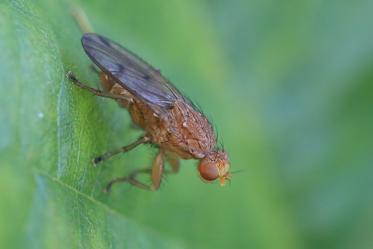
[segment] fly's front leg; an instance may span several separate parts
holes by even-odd
[[[104,98],[109,98],[117,100],[121,100],[130,101],[127,96],[114,94],[97,89],[91,87],[85,84],[78,80],[74,74],[70,71],[66,74],[66,75],[68,79],[72,82],[77,86],[82,89],[86,90],[97,96],[106,97]]]
[[[111,189],[113,184],[121,182],[127,182],[136,187],[147,190],[152,191],[156,191],[160,186],[164,169],[164,155],[161,149],[154,159],[151,168],[148,168],[136,170],[132,172],[127,176],[114,179],[113,180],[109,182],[104,191],[108,193]],[[150,185],[145,184],[136,179],[137,175],[142,174],[144,174],[143,173],[152,175],[151,176],[152,184]]]
[[[138,145],[149,142],[150,141],[150,137],[146,136],[143,136],[139,138],[139,139],[132,143],[115,150],[107,152],[102,155],[95,157],[92,161],[94,165],[95,165],[112,157],[120,153],[125,153],[137,147]]]
[[[161,149],[155,158],[152,165],[152,170],[151,174],[152,184],[151,190],[153,191],[157,190],[160,186],[164,169],[164,155],[162,151]]]

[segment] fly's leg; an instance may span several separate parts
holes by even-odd
[[[104,192],[110,192],[113,184],[117,183],[126,182],[130,183],[132,185],[145,190],[151,190],[151,187],[137,180],[136,177],[139,174],[145,173],[146,174],[150,174],[151,172],[151,168],[146,168],[142,169],[136,170],[132,172],[128,176],[120,177],[114,179],[110,181],[107,185],[104,190]]]
[[[151,178],[152,182],[151,190],[153,191],[157,190],[160,186],[164,169],[164,154],[161,149],[153,161],[152,166]]]
[[[112,94],[98,89],[93,88],[85,84],[78,80],[74,74],[70,71],[66,74],[66,75],[68,79],[74,83],[74,84],[82,89],[86,90],[97,96],[114,99],[117,100],[121,100],[130,101],[127,96],[123,95]]]
[[[95,157],[92,161],[93,164],[95,165],[112,157],[120,153],[125,153],[133,149],[139,145],[150,141],[150,138],[147,136],[143,136],[134,142],[130,144],[117,149],[112,151],[107,152],[102,155]]]
[[[176,155],[172,154],[166,154],[166,161],[170,164],[171,168],[171,170],[165,170],[165,172],[163,173],[170,174],[174,174],[178,172],[180,167],[180,161],[178,157]]]
[[[178,157],[174,154],[168,154],[168,152],[165,156],[165,160],[167,161],[171,168],[169,169],[164,169],[163,174],[166,175],[170,174],[174,174],[178,173],[178,172],[180,168],[180,161],[179,157]]]
[[[109,182],[104,190],[106,192],[110,192],[111,189],[113,184],[123,182],[127,182],[136,187],[147,190],[151,191],[155,191],[160,187],[162,176],[164,169],[164,155],[162,151],[160,151],[154,159],[151,168],[147,168],[136,170],[130,173],[128,176],[116,178]],[[142,173],[149,174],[151,175],[152,184],[150,185],[145,184],[136,179],[137,175]]]

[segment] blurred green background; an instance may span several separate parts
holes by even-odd
[[[373,1],[324,1],[224,0],[114,1],[0,0],[0,248],[314,248],[373,248],[373,29]],[[159,192],[151,193],[133,188],[125,184],[115,187],[111,195],[102,194],[103,187],[112,177],[126,175],[130,170],[148,165],[156,150],[146,146],[106,162],[101,167],[93,168],[89,161],[94,156],[132,141],[141,133],[132,128],[128,114],[111,101],[95,97],[72,86],[63,75],[70,69],[91,86],[99,86],[98,78],[89,68],[90,62],[80,46],[81,32],[71,16],[72,7],[77,5],[84,10],[96,32],[112,38],[138,54],[155,66],[187,95],[199,105],[212,120],[231,159],[232,170],[244,170],[233,175],[231,184],[223,188],[215,184],[204,184],[199,178],[193,161],[183,161],[180,173],[166,178]]]

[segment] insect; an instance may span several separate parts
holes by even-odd
[[[83,83],[71,72],[67,72],[67,77],[77,86],[99,96],[116,100],[120,106],[128,110],[133,122],[144,130],[144,134],[137,140],[130,144],[116,150],[107,152],[93,159],[93,163],[97,164],[117,154],[127,152],[142,144],[153,144],[159,149],[150,167],[133,171],[129,175],[114,179],[108,183],[106,190],[110,191],[113,184],[120,182],[126,182],[143,189],[154,191],[160,187],[162,174],[175,173],[179,170],[180,159],[194,159],[199,160],[198,169],[200,176],[204,181],[209,182],[219,179],[222,186],[229,178],[229,160],[225,151],[217,147],[217,140],[212,125],[201,111],[172,84],[157,70],[136,55],[120,45],[103,36],[92,33],[85,33],[81,39],[83,48],[88,56],[100,70],[99,75],[103,90],[93,88]],[[151,178],[151,185],[146,184],[138,180],[138,174],[149,174]],[[170,165],[172,170],[165,170],[164,166],[167,161]]]

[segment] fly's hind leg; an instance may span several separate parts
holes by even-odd
[[[147,190],[152,191],[156,191],[160,186],[164,169],[164,153],[160,150],[154,159],[151,168],[147,168],[136,170],[130,173],[128,176],[116,178],[109,182],[104,190],[106,192],[110,192],[111,189],[113,184],[123,182],[127,182],[136,187]],[[150,185],[143,183],[136,179],[137,175],[139,175],[140,174],[150,174],[151,176],[152,184]]]
[[[77,78],[70,70],[66,75],[67,78],[78,87],[82,89],[86,90],[97,96],[114,99],[117,100],[123,100],[127,102],[131,101],[130,100],[126,95],[122,95],[114,94],[97,89],[91,87],[83,83],[79,80]]]

